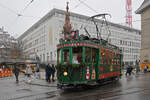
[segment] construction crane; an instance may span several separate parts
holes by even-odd
[[[132,0],[126,0],[126,24],[130,27],[132,27]]]

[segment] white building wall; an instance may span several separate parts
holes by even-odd
[[[34,58],[36,53],[39,56],[42,62],[47,62],[56,61],[57,54],[56,50],[57,50],[56,46],[59,42],[60,37],[62,37],[62,30],[65,20],[65,16],[66,15],[55,12],[55,15],[49,18],[43,22],[41,24],[40,22],[38,26],[31,31],[28,32],[28,35],[24,36],[21,40],[23,41],[24,47],[24,52],[29,54],[28,55],[32,58]],[[121,27],[113,26],[109,26],[109,28],[111,32],[111,34],[109,38],[109,42],[120,47],[122,49],[124,56],[123,58],[124,62],[134,62],[137,60],[135,59],[139,59],[140,54],[141,42],[141,36],[140,31],[133,31],[135,30],[129,31]],[[97,37],[97,36],[94,24],[91,21],[87,21],[86,18],[79,18],[79,16],[75,15],[71,15],[70,18],[72,26],[74,30],[79,29],[79,34],[86,34],[82,27],[86,27],[92,37]],[[106,30],[106,28],[102,28],[102,38],[105,39],[108,37],[108,33]],[[100,27],[100,25],[102,23],[98,23]]]

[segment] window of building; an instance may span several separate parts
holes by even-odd
[[[47,62],[49,62],[49,53],[47,53]]]
[[[43,63],[45,60],[45,54],[43,54]]]
[[[51,51],[50,54],[51,62],[53,59],[53,55]]]
[[[40,55],[40,60],[42,60],[42,55]]]

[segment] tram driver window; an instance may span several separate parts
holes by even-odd
[[[58,63],[62,62],[61,61],[61,50],[58,50]]]
[[[63,50],[63,60],[64,64],[68,63],[69,61],[69,51],[70,50],[67,49]]]
[[[72,60],[73,64],[78,64],[82,62],[82,47],[74,47],[72,53]]]

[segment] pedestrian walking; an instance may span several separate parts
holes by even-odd
[[[127,66],[126,73],[125,75],[127,76],[128,74],[131,75],[130,70],[130,66]]]
[[[14,75],[15,73],[16,82],[19,82],[19,78],[18,80],[20,70],[16,65],[15,63],[13,71]]]
[[[55,81],[54,76],[55,78],[55,70],[56,72],[55,66],[56,65],[52,64],[52,81],[54,82]]]
[[[45,70],[45,74],[46,80],[48,83],[48,65],[46,65]]]
[[[133,70],[133,67],[132,66],[128,66],[126,72],[125,76],[126,74],[126,77],[129,73],[129,77],[130,76]]]
[[[146,64],[144,67],[144,72],[147,72],[148,70],[148,66]]]
[[[131,72],[134,76],[135,73],[132,71],[136,68],[134,67],[136,66],[132,65],[130,71],[131,71],[130,74]]]
[[[51,65],[49,63],[46,67],[45,72],[46,70],[46,80],[47,82],[51,82],[51,80],[52,70],[53,70]]]
[[[32,69],[29,65],[28,67],[27,65],[25,73],[29,79],[30,76],[31,78],[32,73]]]
[[[35,74],[36,79],[39,79],[39,74],[40,70],[39,67],[36,67]]]
[[[136,60],[136,71],[137,75],[139,71],[140,73],[140,66],[139,65],[140,61]]]

